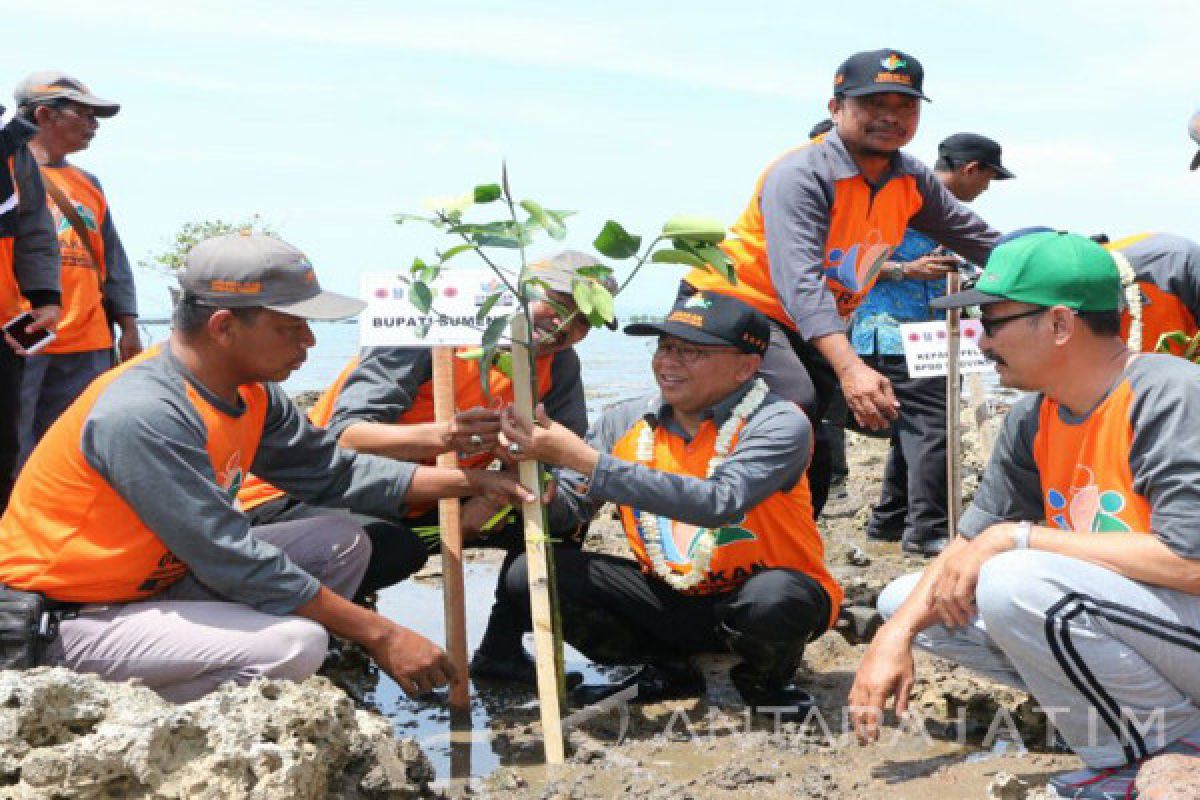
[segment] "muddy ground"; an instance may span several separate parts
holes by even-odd
[[[699,699],[630,707],[626,728],[615,710],[581,723],[570,732],[568,765],[552,769],[541,766],[540,730],[534,693],[508,687],[475,686],[474,749],[449,746],[426,746],[439,772],[441,790],[452,796],[591,798],[640,795],[650,798],[723,797],[933,798],[1038,797],[1047,775],[1081,766],[1077,758],[1048,746],[1045,722],[1029,697],[931,657],[917,654],[917,678],[912,705],[921,721],[910,730],[888,727],[880,744],[861,748],[845,735],[844,704],[864,647],[849,630],[828,633],[808,648],[798,681],[816,695],[820,711],[805,724],[783,723],[712,711]],[[822,521],[828,560],[847,591],[847,601],[868,608],[891,578],[922,567],[924,560],[904,555],[896,544],[868,542],[863,533],[870,503],[876,501],[887,443],[850,434],[851,500],[846,515]],[[398,698],[381,684],[374,696],[394,698],[387,712],[401,732],[420,736],[429,732],[428,707]],[[586,548],[609,552],[625,552],[624,537],[614,519],[606,516],[593,526]],[[969,434],[964,457],[964,495],[971,495],[983,462],[975,436]],[[470,552],[473,569],[489,569],[497,560],[489,551]],[[420,583],[438,582],[437,560],[427,568]],[[482,740],[487,757],[478,759]],[[426,715],[418,725],[410,715]]]

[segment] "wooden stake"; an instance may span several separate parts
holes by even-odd
[[[961,390],[959,378],[960,332],[960,309],[950,309],[947,313],[947,341],[948,351],[946,389],[947,435],[948,439],[947,456],[948,500],[947,507],[948,533],[952,537],[956,534],[961,510],[961,477],[960,398]],[[951,294],[960,290],[960,275],[955,271],[947,275],[947,293]]]
[[[446,651],[457,676],[450,686],[449,704],[451,709],[466,710],[470,705],[465,608],[465,590],[463,570],[463,541],[460,515],[461,507],[459,498],[442,498],[438,505],[444,592]],[[452,346],[433,347],[433,391],[436,422],[453,422],[455,411],[454,369],[454,352]],[[437,456],[437,466],[442,467],[457,468],[457,453],[449,452]]]
[[[552,557],[543,523],[543,508],[537,500],[522,505],[527,557],[531,612],[535,646],[538,693],[546,762],[553,765],[565,763],[565,752],[561,719],[557,648],[551,597],[549,562]],[[511,325],[514,404],[518,413],[527,419],[534,420],[534,400],[530,352],[526,343],[530,341],[530,331],[524,313],[514,315]],[[518,475],[523,486],[536,496],[540,493],[540,464],[534,461],[521,461]]]

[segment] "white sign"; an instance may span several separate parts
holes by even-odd
[[[359,317],[361,346],[401,346],[418,347],[479,345],[487,325],[495,319],[509,314],[517,309],[516,298],[506,290],[484,320],[478,320],[477,315],[486,298],[504,288],[495,274],[487,270],[454,270],[445,270],[430,286],[434,301],[429,312],[424,314],[413,304],[411,276],[408,272],[366,273],[361,276],[361,297],[368,305]]]
[[[948,333],[946,321],[932,321],[930,322],[902,324],[900,330],[904,351],[910,378],[945,376],[948,370]],[[983,333],[979,320],[963,319],[960,323],[959,369],[962,374],[979,373],[994,373],[994,367],[983,355],[977,344]]]

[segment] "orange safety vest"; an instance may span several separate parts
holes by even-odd
[[[455,412],[489,404],[481,386],[478,360],[456,358],[454,364]],[[309,420],[316,426],[324,428],[328,426],[345,383],[360,362],[355,356],[345,367],[334,382],[309,410]],[[432,380],[421,384],[410,408],[396,418],[392,424],[421,424],[435,421]],[[283,496],[283,491],[251,473],[238,497],[241,507],[248,510]],[[492,402],[499,400],[506,404],[513,402],[513,389],[511,379],[501,371],[493,368],[489,375]],[[550,391],[553,356],[537,358],[536,369],[540,398]],[[479,453],[459,459],[460,468],[484,468],[495,458],[489,453]],[[434,504],[425,504],[418,506],[410,506],[409,515],[416,516],[431,508]],[[456,350],[456,355],[474,348],[463,347]]]
[[[874,284],[889,254],[902,240],[909,222],[924,203],[913,175],[902,175],[892,178],[873,197],[870,184],[859,174],[836,181],[823,264],[827,284],[836,301],[839,315],[845,320],[860,305]],[[732,236],[720,245],[735,265],[737,284],[731,284],[716,272],[698,268],[688,273],[683,280],[697,289],[735,296],[792,330],[797,328],[783,307],[771,278],[761,200],[762,186],[778,159],[759,176],[751,201],[731,229]]]
[[[1200,330],[1191,311],[1179,298],[1149,280],[1139,280],[1138,285],[1143,295],[1142,316],[1142,352],[1154,353],[1162,334],[1180,331],[1190,338]],[[1142,233],[1104,245],[1107,250],[1122,251],[1155,234]],[[1128,340],[1131,318],[1127,309],[1121,315],[1121,335],[1123,340]]]
[[[1134,395],[1129,381],[1123,381],[1082,424],[1066,424],[1059,419],[1059,403],[1043,397],[1039,415],[1038,430],[1033,443],[1033,455],[1040,477],[1046,522],[1055,528],[1083,533],[1150,532],[1150,503],[1134,490],[1129,456],[1134,434],[1130,420]]]
[[[7,237],[0,237],[0,325],[4,325],[21,311],[24,301],[17,283],[14,268],[14,254],[15,238]],[[9,156],[6,166],[12,180],[15,196],[20,196],[15,174],[15,156]]]
[[[777,492],[747,512],[742,520],[715,530],[716,545],[706,577],[686,594],[706,594],[727,591],[743,583],[753,574],[766,568],[787,568],[801,571],[819,582],[829,595],[831,602],[830,626],[836,620],[844,593],[825,566],[823,542],[814,520],[807,476],[803,476],[793,488]],[[644,571],[653,575],[653,566],[647,554],[638,521],[643,519],[661,532],[663,552],[670,567],[683,575],[690,569],[689,554],[706,529],[621,505],[619,509],[621,520],[633,553]],[[711,419],[705,419],[690,443],[659,425],[655,431],[653,468],[663,472],[705,478],[709,461],[715,451],[717,429]],[[647,422],[641,419],[612,447],[613,458],[637,463],[637,438]]]
[[[47,432],[23,469],[0,525],[0,583],[19,590],[38,591],[58,601],[89,603],[116,603],[147,599],[183,577],[188,571],[113,487],[88,462],[81,448],[83,428],[99,397],[127,370],[162,352],[158,346],[96,379]],[[266,388],[258,383],[239,388],[246,412],[234,419],[213,406],[189,383],[184,382],[187,398],[203,421],[207,437],[206,448],[218,483],[232,495],[245,469],[253,462],[261,437],[269,402]]]
[[[54,183],[70,201],[85,224],[89,241],[101,264],[95,264],[74,227],[48,194],[47,204],[53,215],[61,253],[62,315],[56,329],[57,338],[45,347],[44,353],[73,353],[110,349],[113,344],[112,332],[103,308],[103,288],[106,278],[105,249],[100,227],[108,212],[105,195],[85,174],[73,166],[67,165],[59,167],[42,167],[43,178]]]

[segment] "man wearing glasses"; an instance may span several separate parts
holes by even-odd
[[[1200,428],[1200,367],[1172,356],[1131,352],[1121,336],[1121,282],[1114,258],[1097,243],[1073,234],[1045,232],[1020,237],[995,249],[975,289],[934,302],[944,307],[982,306],[982,350],[995,364],[1002,384],[1031,392],[1011,410],[973,502],[961,520],[957,537],[925,571],[898,579],[884,590],[878,604],[887,620],[866,652],[849,697],[854,725],[861,739],[874,740],[885,704],[894,697],[897,715],[905,712],[913,677],[913,644],[1032,694],[1088,769],[1050,779],[1059,797],[1128,797],[1140,761],[1160,751],[1200,753],[1200,677],[1194,655],[1200,647],[1200,541],[1195,522],[1200,509]]]
[[[119,354],[126,361],[143,350],[138,330],[136,295],[131,267],[114,224],[105,195],[96,177],[66,161],[66,156],[89,147],[99,128],[99,119],[116,116],[121,106],[93,95],[83,83],[58,71],[39,71],[28,76],[14,91],[19,115],[39,129],[29,144],[47,188],[47,204],[53,215],[61,252],[63,309],[54,340],[39,353],[26,357],[22,382],[20,429],[22,463],[46,430],[95,377],[113,365],[113,323],[120,329]]]
[[[589,552],[563,550],[555,556],[565,638],[596,663],[646,665],[635,677],[620,685],[579,687],[575,700],[589,703],[625,688],[636,686],[639,703],[697,693],[703,685],[688,658],[696,654],[731,651],[744,659],[732,672],[733,683],[750,707],[785,707],[803,716],[812,699],[789,685],[805,645],[829,628],[840,606],[843,592],[825,567],[823,544],[814,522],[805,472],[811,447],[811,424],[794,404],[770,392],[757,374],[771,333],[767,318],[736,298],[701,292],[678,300],[663,324],[637,323],[624,328],[629,335],[659,337],[651,364],[659,394],[622,403],[607,411],[584,440],[540,411],[535,424],[506,410],[502,430],[524,455],[558,467],[559,490],[549,510],[551,528],[589,521],[606,502],[615,503],[635,560]],[[526,560],[521,555],[503,577],[508,598],[529,630]]]

